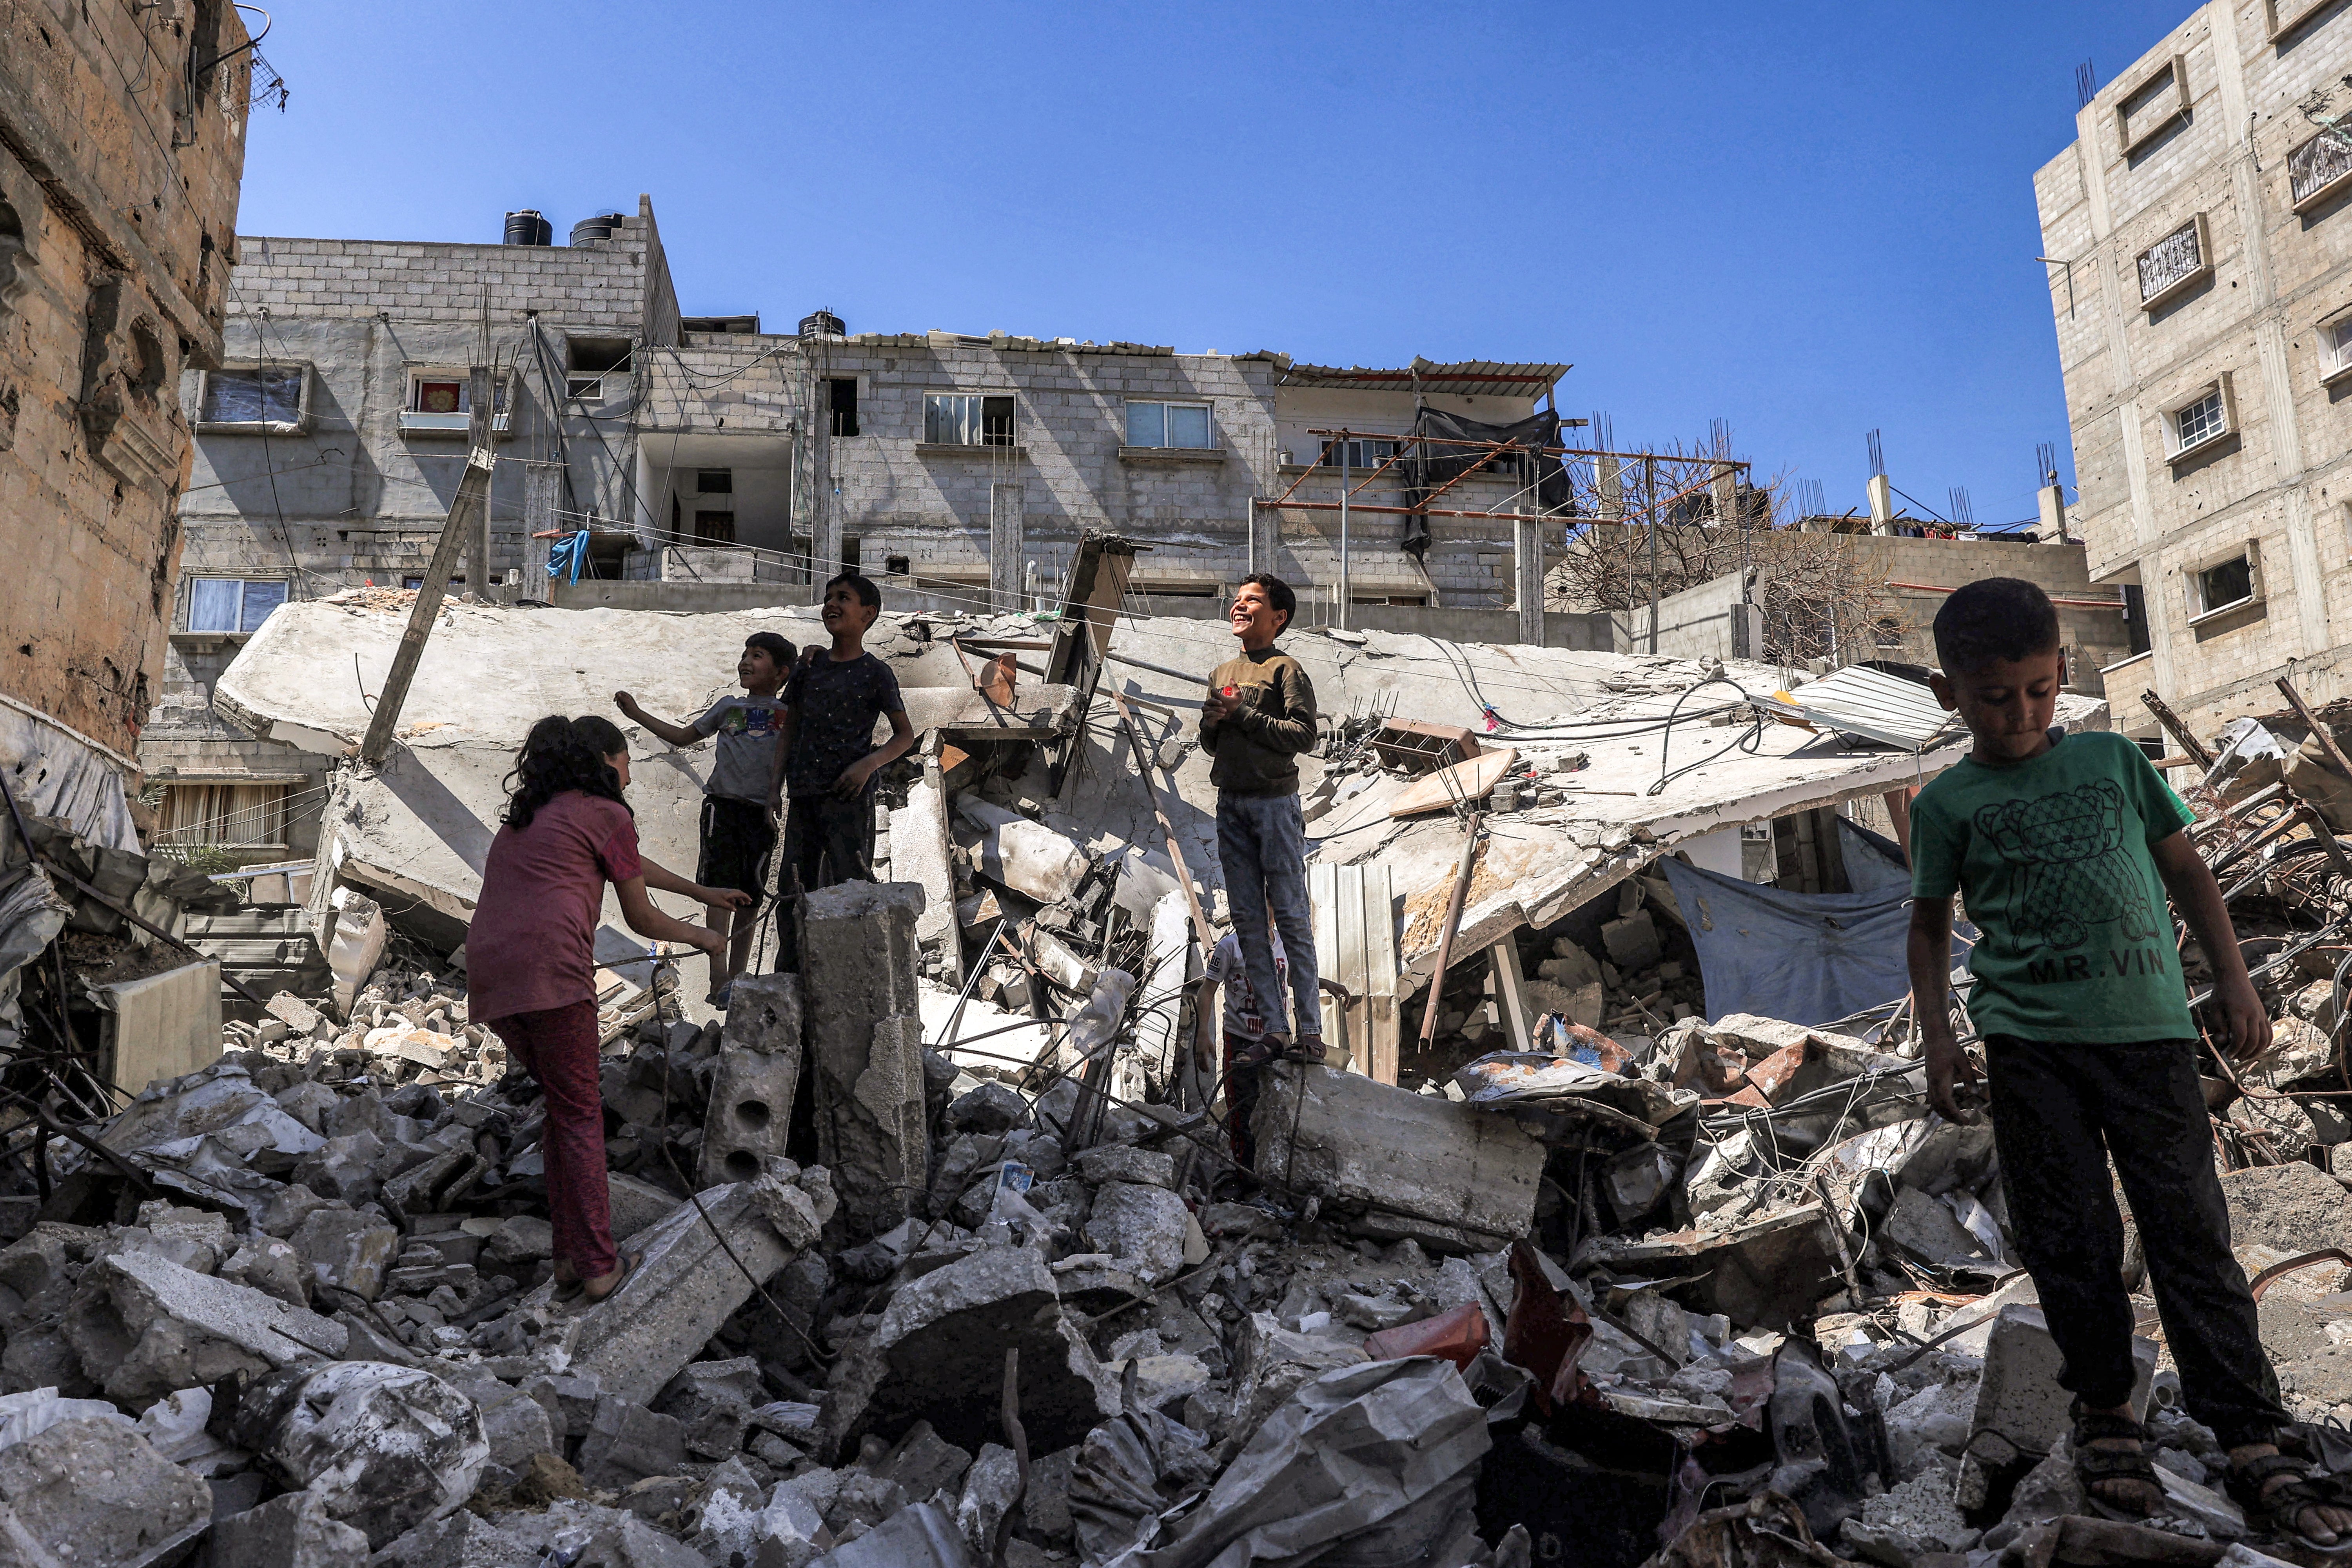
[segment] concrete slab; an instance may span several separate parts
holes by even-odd
[[[932,891],[915,926],[918,944],[927,955],[952,953],[957,929],[951,894],[954,883],[950,866],[947,798],[934,765],[927,763],[922,778],[909,789],[907,806],[890,812],[889,824],[893,879],[916,883]]]
[[[1353,1072],[1286,1064],[1273,1070],[1255,1118],[1259,1174],[1300,1194],[1319,1195],[1324,1217],[1342,1220],[1356,1233],[1380,1239],[1413,1238],[1425,1247],[1457,1253],[1487,1250],[1529,1234],[1546,1150],[1511,1118],[1389,1086]]]
[[[341,1355],[349,1334],[341,1324],[247,1287],[198,1273],[151,1253],[124,1252],[91,1264],[67,1320],[67,1332],[92,1376],[100,1378],[109,1397],[139,1406],[178,1389],[210,1384],[235,1372],[255,1373]]]
[[[714,1068],[698,1173],[704,1185],[754,1179],[761,1173],[762,1160],[783,1152],[802,1068],[798,1051],[782,1054],[721,1048]]]

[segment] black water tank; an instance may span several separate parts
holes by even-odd
[[[549,221],[537,210],[526,209],[506,213],[503,244],[508,245],[546,247],[551,245],[551,226]]]
[[[846,335],[845,324],[839,317],[828,310],[821,310],[801,319],[798,327],[799,336],[803,340],[823,338],[844,339]]]
[[[624,221],[624,214],[614,212],[590,217],[573,225],[570,232],[569,240],[572,245],[577,246],[588,241],[605,240],[611,239],[618,227]]]

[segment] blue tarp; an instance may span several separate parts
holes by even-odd
[[[1827,1024],[1904,996],[1910,990],[1906,960],[1909,874],[1884,854],[1885,840],[1858,832],[1841,836],[1850,884],[1868,889],[1846,894],[1808,894],[1786,891],[1700,869],[1670,857],[1662,865],[1688,927],[1702,967],[1709,1021],[1743,1012],[1806,1026]]]

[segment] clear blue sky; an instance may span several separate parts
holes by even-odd
[[[2076,62],[2116,75],[2190,11],[2189,0],[1995,0],[1933,5],[1048,5],[544,4],[280,0],[262,52],[293,89],[288,110],[256,109],[239,229],[249,234],[495,241],[507,208],[539,207],[557,227],[650,194],[688,313],[761,312],[771,331],[829,305],[856,331],[993,330],[1238,352],[1270,347],[1315,363],[1399,364],[1413,356],[1569,362],[1562,412],[1607,411],[1619,446],[1698,437],[1719,416],[1759,470],[1821,479],[1832,510],[1863,504],[1866,429],[1880,426],[1894,482],[1941,511],[1950,485],[1969,486],[1980,524],[2032,515],[2034,443],[2053,440],[2073,474],[2031,176],[2072,140]]]

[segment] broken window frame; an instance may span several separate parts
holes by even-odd
[[[737,514],[731,508],[727,510],[698,509],[694,514],[692,543],[698,546],[733,546],[737,542]]]
[[[1013,447],[1018,446],[1017,399],[1011,394],[948,392],[925,394],[923,445],[933,447]]]
[[[1123,444],[1130,447],[1156,450],[1216,450],[1216,433],[1213,405],[1205,401],[1144,399],[1127,400]],[[1174,440],[1172,415],[1182,410],[1190,425],[1192,414],[1198,414],[1198,440]],[[1157,439],[1141,439],[1139,435],[1157,435]]]
[[[857,378],[854,376],[825,378],[828,422],[831,435],[837,438],[856,437],[859,434],[859,390]]]
[[[200,372],[196,391],[194,428],[198,434],[259,434],[290,436],[306,433],[312,426],[311,403],[312,368],[307,361],[231,360],[215,369]],[[217,395],[229,382],[249,379],[259,392],[258,416],[218,416]],[[269,384],[274,380],[281,385],[291,380],[294,395],[289,409],[282,398],[273,400]],[[273,417],[273,407],[288,412],[289,417]]]
[[[157,847],[203,847],[239,851],[284,849],[287,846],[288,807],[293,786],[281,780],[246,781],[231,778],[164,780],[155,837]]]
[[[183,628],[189,633],[221,636],[248,636],[255,632],[274,610],[288,601],[289,584],[285,578],[245,578],[199,574],[189,576],[183,615]],[[233,587],[233,594],[218,591]]]
[[[2187,563],[2182,574],[2189,614],[2188,625],[2194,627],[2211,619],[2239,612],[2263,602],[2264,595],[2258,541],[2249,539],[2242,544],[2233,543]],[[2243,590],[2227,597],[2215,597],[2217,589],[2225,593],[2242,586]],[[2242,580],[2230,569],[2243,565]]]

